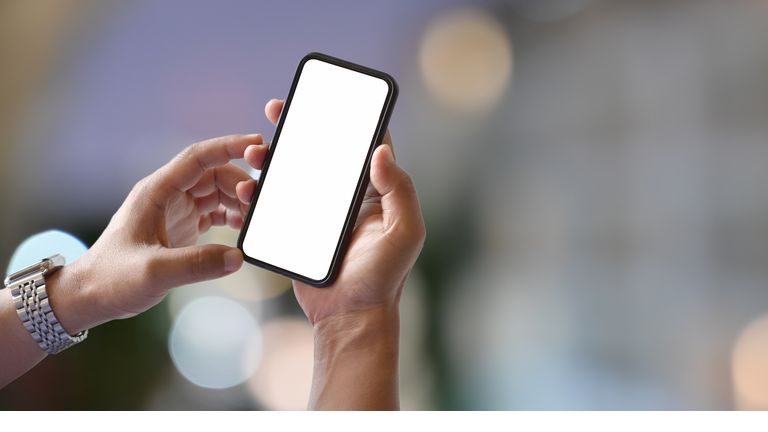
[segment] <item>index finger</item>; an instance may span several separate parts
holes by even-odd
[[[206,169],[216,166],[224,165],[233,159],[243,158],[246,148],[251,145],[257,145],[263,143],[263,138],[258,134],[253,135],[232,135],[213,139],[194,144],[188,147],[156,173],[158,182],[168,194],[176,192],[185,192],[194,186],[202,177]]]

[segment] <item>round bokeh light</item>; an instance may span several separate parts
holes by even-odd
[[[744,410],[768,410],[768,315],[763,315],[745,328],[740,335],[734,348],[732,364],[736,403],[737,408]]]
[[[45,258],[49,257],[55,254],[59,254],[65,257],[67,264],[70,264],[80,258],[89,248],[75,237],[67,233],[56,230],[51,230],[31,236],[23,242],[15,251],[8,266],[6,275],[9,275]]]
[[[313,367],[314,340],[312,327],[306,319],[290,318],[282,318],[267,323],[264,327],[264,358],[260,368],[248,381],[248,387],[252,393],[268,410],[306,410],[311,388]]]
[[[169,349],[173,362],[182,375],[195,384],[210,388],[225,388],[237,385],[248,379],[258,367],[261,357],[262,350],[261,331],[255,319],[243,306],[232,300],[220,297],[202,297],[191,302],[181,311],[172,328],[169,339]]]
[[[512,47],[506,32],[499,22],[486,12],[473,9],[461,9],[452,11],[437,17],[428,27],[422,41],[419,55],[421,71],[426,85],[432,95],[445,107],[463,113],[474,113],[486,111],[494,106],[502,96],[511,79],[512,71]]]

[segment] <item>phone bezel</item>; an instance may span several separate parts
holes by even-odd
[[[249,263],[314,287],[325,287],[333,283],[338,275],[341,265],[349,244],[354,227],[369,181],[371,159],[375,150],[383,141],[399,92],[399,87],[393,77],[383,72],[317,52],[308,54],[300,61],[279,119],[276,128],[275,133],[264,163],[257,186],[241,231],[238,239],[237,246],[243,253],[245,261]],[[311,60],[319,60],[325,62],[384,80],[388,86],[388,91],[372,142],[369,147],[365,162],[362,168],[352,200],[328,272],[324,278],[316,280],[248,256],[243,249],[243,243],[248,232],[248,228],[263,185],[266,178],[274,151],[278,144],[285,117],[283,114],[288,112],[299,80],[305,64]]]

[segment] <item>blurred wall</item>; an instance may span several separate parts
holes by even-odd
[[[14,170],[18,156],[25,144],[27,130],[32,126],[32,113],[39,98],[43,98],[63,58],[70,49],[71,45],[97,8],[96,2],[75,0],[70,2],[14,1],[0,4],[0,54],[3,66],[0,70],[0,92],[3,96],[0,106],[0,178],[4,186],[0,189],[0,199],[5,205],[0,217],[0,262],[9,262],[14,247],[23,241],[27,233],[19,229],[24,219],[20,208],[19,191],[14,185],[24,184],[24,179],[17,177],[18,171]],[[29,171],[29,176],[33,176],[35,171]]]

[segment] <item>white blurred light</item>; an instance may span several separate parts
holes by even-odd
[[[165,302],[169,313],[172,319],[176,319],[188,304],[197,299],[210,296],[226,298],[238,302],[244,307],[258,320],[262,314],[262,303],[257,301],[241,301],[241,298],[233,295],[222,287],[217,281],[203,281],[171,290]]]
[[[744,410],[768,410],[768,315],[764,315],[752,323],[742,331],[735,346],[733,356],[733,376],[737,408]]]
[[[255,319],[245,308],[234,301],[219,297],[203,297],[193,301],[186,306],[179,315],[174,324],[169,337],[169,350],[175,366],[188,380],[202,387],[215,388],[226,388],[240,384],[250,377],[258,367],[262,350],[261,332]]]
[[[473,113],[486,111],[496,104],[509,84],[512,74],[512,47],[506,32],[499,22],[486,12],[472,9],[460,9],[438,16],[428,27],[421,44],[420,55],[421,71],[428,89],[439,102],[450,109],[464,113]]]
[[[256,374],[252,376],[248,383],[248,387],[256,398],[267,408],[273,410],[305,410],[308,402],[312,381],[314,342],[312,326],[305,319],[278,319],[265,325],[263,333],[264,339],[264,355],[261,366]]]
[[[534,22],[555,22],[569,17],[577,12],[587,5],[591,0],[509,0],[511,7],[522,17]]]
[[[51,230],[31,236],[23,242],[16,250],[10,261],[6,275],[9,275],[45,258],[49,257],[55,254],[59,254],[65,257],[67,264],[70,264],[80,258],[89,248],[78,239],[67,233],[56,230]]]

